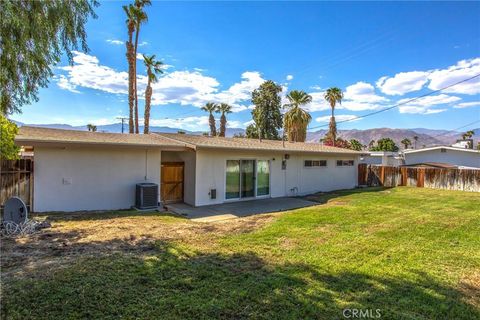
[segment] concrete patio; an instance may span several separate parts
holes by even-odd
[[[190,219],[201,222],[209,222],[248,216],[258,214],[282,211],[317,205],[318,203],[302,199],[303,198],[285,197],[273,198],[234,202],[208,206],[194,207],[184,203],[178,203],[166,205],[168,211],[185,216]]]

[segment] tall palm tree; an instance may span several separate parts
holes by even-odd
[[[409,149],[407,148],[412,144],[410,140],[408,138],[404,138],[401,142],[403,144],[405,149]]]
[[[134,47],[132,42],[133,34],[135,30],[135,19],[137,8],[131,4],[127,6],[123,6],[123,10],[125,11],[127,17],[126,21],[128,33],[128,39],[126,42],[128,69],[128,83],[129,81],[128,90],[129,116],[129,133],[134,133],[134,120],[133,113],[134,115],[135,93],[135,85],[134,87],[136,76],[135,69],[136,59],[134,51]]]
[[[419,138],[416,134],[414,137],[413,135],[414,143],[414,149],[416,149],[418,140],[419,140]]]
[[[136,9],[134,12],[135,28],[135,34],[134,55],[135,59],[134,60],[134,69],[135,77],[134,81],[135,93],[135,133],[139,133],[138,112],[138,100],[137,75],[137,67],[136,60],[138,45],[140,26],[144,23],[148,21],[148,17],[143,8],[148,5],[152,5],[150,0],[135,0],[134,5]]]
[[[227,124],[226,114],[233,112],[231,111],[232,107],[229,105],[225,103],[221,103],[219,106],[218,104],[215,112],[220,113],[221,113],[220,122],[220,129],[219,136],[221,137],[225,137],[226,129],[226,122]]]
[[[143,55],[145,65],[147,69],[147,79],[148,77],[147,85],[145,93],[145,99],[144,122],[144,134],[149,134],[149,124],[151,104],[151,99],[153,91],[151,85],[153,83],[157,82],[157,74],[163,73],[161,68],[163,64],[162,62],[155,60],[155,55],[147,56],[148,55]]]
[[[284,129],[290,142],[304,142],[306,139],[307,127],[311,120],[311,116],[308,112],[301,108],[302,105],[306,105],[312,101],[312,97],[303,91],[296,90],[292,90],[287,94],[287,98],[289,101],[289,103],[283,106],[290,109],[285,113],[284,118]]]
[[[337,131],[335,119],[334,114],[334,110],[337,103],[341,104],[341,103],[343,99],[343,93],[341,89],[336,87],[333,87],[326,90],[324,97],[331,107],[331,116],[329,126],[329,131],[327,134],[332,141],[333,145],[334,146],[335,146],[335,142]]]
[[[210,102],[205,105],[205,106],[200,109],[207,112],[209,112],[209,118],[210,134],[211,136],[215,136],[217,135],[216,130],[216,126],[215,119],[213,115],[213,112],[215,112],[217,108],[217,105],[214,103]]]

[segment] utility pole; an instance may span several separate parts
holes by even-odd
[[[124,131],[124,124],[126,119],[129,119],[126,117],[117,117],[117,119],[121,120],[122,126],[121,132],[123,135]]]

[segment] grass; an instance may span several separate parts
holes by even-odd
[[[480,315],[480,194],[473,193],[400,187],[393,189],[365,189],[332,193],[312,197],[320,205],[292,211],[213,223],[196,223],[169,215],[120,212],[73,215],[52,214],[48,218],[54,226],[31,238],[15,239],[2,239],[2,319],[120,319],[210,319],[341,319],[343,309],[379,310],[383,319],[478,319]]]

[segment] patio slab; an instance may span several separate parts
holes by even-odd
[[[179,203],[166,205],[167,210],[174,213],[183,215],[192,220],[202,222],[209,222],[248,216],[258,214],[282,211],[289,210],[311,206],[319,204],[317,203],[300,198],[288,197],[282,197],[280,198],[273,198],[242,201],[197,207],[193,207],[187,204]]]

